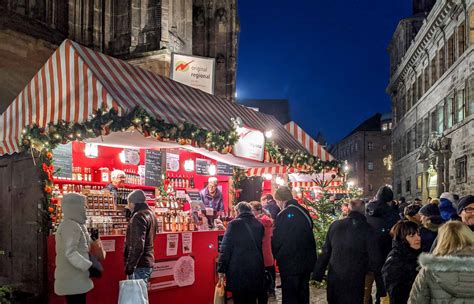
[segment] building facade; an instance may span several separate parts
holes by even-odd
[[[237,13],[237,0],[218,0],[214,1],[192,0],[89,0],[82,1],[60,0],[27,1],[23,0],[2,0],[0,4],[0,114],[4,110],[63,40],[69,38],[90,48],[127,61],[135,65],[161,75],[169,76],[171,56],[172,52],[216,58],[215,95],[233,100],[235,93],[235,80],[239,25]]]
[[[284,125],[291,121],[289,99],[246,99],[244,100],[238,100],[238,103],[251,108],[258,111],[274,116],[280,123]]]
[[[394,128],[392,134],[392,143],[394,158],[393,176],[395,192],[398,197],[417,198],[438,197],[443,191],[450,191],[462,195],[471,194],[474,189],[474,30],[474,0],[453,0],[421,1],[414,0],[414,8],[419,7],[419,11],[414,11],[414,16],[403,20],[398,25],[388,49],[390,57],[391,71],[387,93],[391,96]],[[420,10],[426,12],[419,15]]]
[[[370,199],[374,197],[379,187],[386,185],[392,185],[392,171],[391,138],[392,120],[390,114],[383,114],[377,113],[362,123],[347,136],[333,146],[330,152],[334,157],[342,161],[347,161],[349,168],[347,178],[347,182],[363,189],[363,196]]]

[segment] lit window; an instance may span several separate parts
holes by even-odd
[[[368,150],[371,151],[375,148],[374,147],[373,142],[368,142]]]
[[[387,123],[383,123],[385,124],[382,124],[382,131],[387,131],[388,127]]]
[[[367,165],[368,171],[373,171],[374,169],[374,163],[372,161],[368,161]]]

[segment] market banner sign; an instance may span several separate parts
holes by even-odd
[[[233,152],[235,156],[243,158],[262,162],[264,160],[265,138],[263,132],[256,130],[243,127],[236,128],[239,135],[239,139],[237,143],[233,146]]]
[[[171,79],[189,86],[203,91],[210,94],[214,94],[215,61],[215,58],[209,58],[172,53],[172,58],[170,76]]]

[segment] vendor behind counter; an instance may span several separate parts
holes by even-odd
[[[118,192],[118,188],[120,188],[124,186],[126,178],[125,172],[121,170],[114,170],[111,174],[111,183],[104,187],[104,190],[107,190],[114,195],[115,198],[117,198]]]
[[[202,189],[200,192],[201,199],[206,210],[206,214],[209,221],[210,228],[214,226],[214,219],[223,214],[224,209],[224,205],[222,192],[218,188],[218,181],[216,177],[210,177],[208,180],[208,184],[206,188]]]

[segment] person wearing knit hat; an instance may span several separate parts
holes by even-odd
[[[421,210],[421,206],[420,205],[416,203],[413,203],[409,205],[404,209],[404,217],[410,221],[414,222],[419,225],[421,225],[421,216],[419,213],[420,208]]]
[[[285,208],[286,201],[287,202],[293,199],[293,196],[291,191],[288,187],[282,186],[276,190],[274,197],[278,204],[281,210]]]
[[[456,210],[453,205],[454,199],[453,193],[445,192],[441,194],[440,199],[440,203],[438,206],[440,211],[441,217],[442,217],[444,221],[452,220],[457,218],[457,214]]]
[[[458,207],[457,212],[461,218],[464,223],[468,225],[471,229],[473,232],[474,230],[474,196],[472,195],[468,195],[466,196],[461,198],[461,199],[458,204]]]
[[[422,227],[420,227],[420,234],[422,245],[422,252],[428,252],[431,250],[432,246],[436,239],[438,232],[438,228],[443,224],[443,220],[440,215],[440,211],[437,205],[431,203],[422,207],[419,211],[421,218]]]
[[[125,273],[129,278],[142,279],[147,283],[152,273],[154,262],[154,239],[158,231],[158,227],[156,218],[146,202],[146,198],[145,193],[141,190],[135,190],[129,194],[127,198],[129,207],[132,211],[131,218],[128,224],[125,241],[124,251],[125,265]]]
[[[316,245],[313,233],[313,224],[309,212],[294,199],[288,187],[280,187],[275,193],[275,199],[282,209],[275,221],[272,239],[272,252],[276,260],[279,268],[281,279],[281,284],[284,303],[309,303],[309,282],[310,276],[316,261]]]

